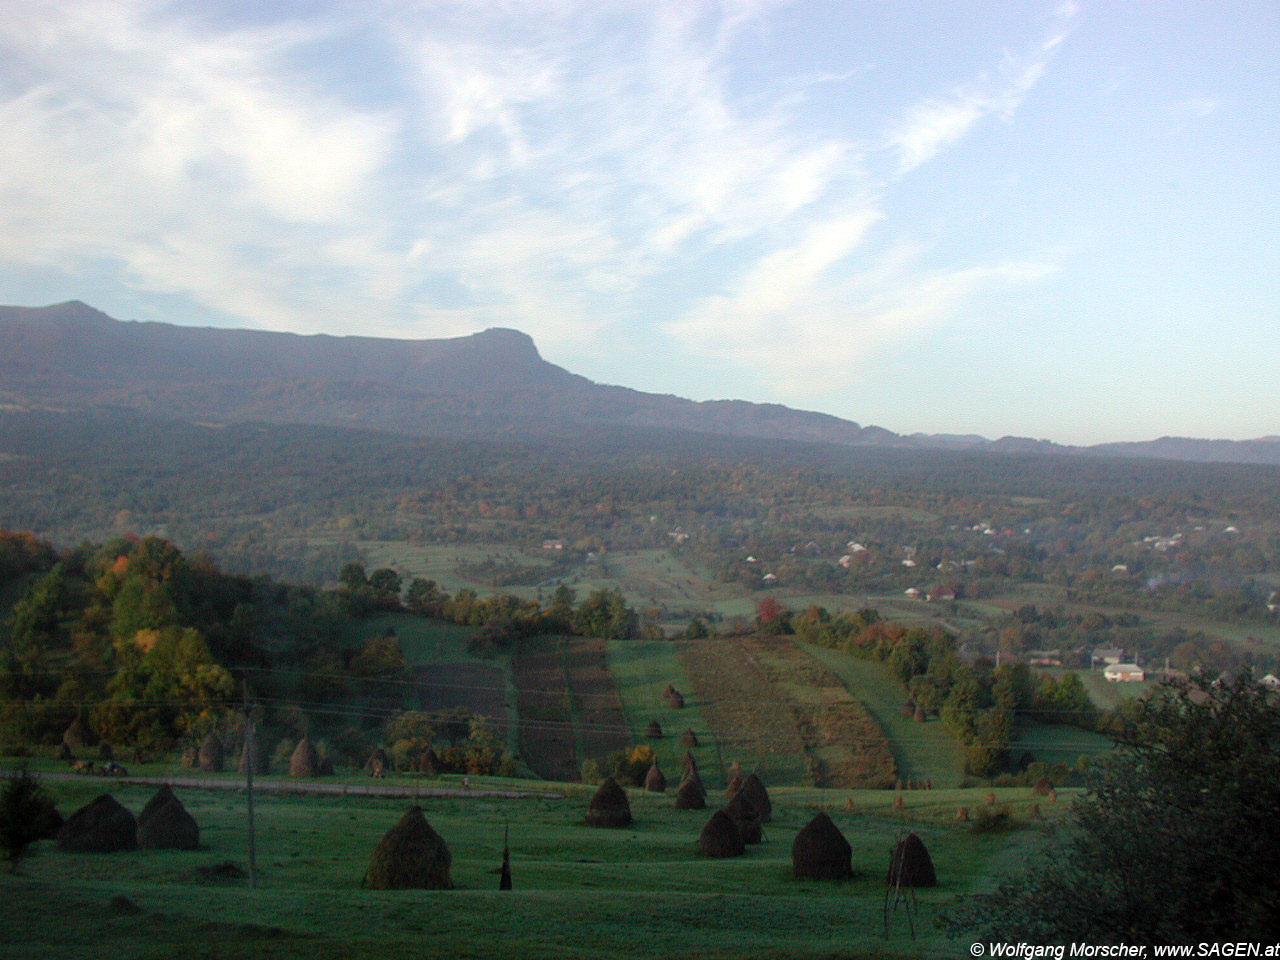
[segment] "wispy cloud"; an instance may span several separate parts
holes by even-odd
[[[888,211],[897,179],[923,166],[989,116],[1009,118],[1037,83],[1075,12],[1060,11],[1047,37],[1024,57],[994,57],[991,74],[963,81],[949,94],[900,105],[899,121],[879,129],[851,124],[819,129],[798,119],[799,106],[813,90],[858,81],[866,66],[815,71],[798,63],[790,79],[746,96],[737,88],[733,56],[739,42],[773,16],[774,2],[385,4],[374,21],[336,6],[309,20],[230,21],[197,4],[33,1],[12,8],[0,51],[0,249],[10,261],[74,272],[85,264],[115,270],[139,289],[179,294],[249,326],[435,337],[495,324],[520,326],[554,348],[638,325],[763,375],[780,390],[793,390],[833,356],[848,361],[938,321],[961,298],[985,285],[1035,278],[1038,268],[1017,261],[925,269],[916,258],[869,252],[873,235],[898,230]],[[789,345],[785,362],[774,347],[780,332]]]
[[[904,176],[930,160],[944,148],[962,138],[982,119],[992,115],[1008,121],[1042,76],[1054,52],[1068,37],[1071,22],[1080,9],[1073,3],[1064,3],[1058,7],[1047,35],[1026,54],[1020,57],[1006,56],[995,74],[982,76],[958,88],[949,96],[926,100],[910,107],[902,120],[887,136],[887,145],[898,155],[897,176]]]

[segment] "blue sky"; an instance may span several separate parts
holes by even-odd
[[[1243,438],[1280,433],[1280,199],[1280,5],[1258,2],[914,2],[910,0],[661,2],[542,0],[340,4],[0,1],[0,301],[32,305],[79,298],[123,319],[394,337],[441,337],[502,325],[530,332],[547,359],[596,380],[693,397],[777,401],[903,431],[1012,434],[1083,443],[1173,435]]]

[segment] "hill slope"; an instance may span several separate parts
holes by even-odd
[[[165,417],[218,422],[253,421],[363,427],[416,436],[562,438],[626,427],[772,440],[1039,455],[1079,454],[1114,457],[1280,464],[1280,439],[1231,441],[1173,438],[1081,448],[1024,438],[913,434],[909,437],[824,414],[740,400],[697,401],[595,383],[543,360],[527,334],[499,327],[461,338],[410,340],[312,335],[118,321],[78,300],[45,307],[0,306],[0,402],[22,407],[111,405]]]
[[[491,329],[471,336],[436,340],[392,340],[120,322],[78,301],[42,308],[0,307],[0,397],[21,404],[113,405],[184,418],[356,425],[419,435],[563,435],[589,424],[642,425],[738,436],[844,443],[893,440],[895,435],[822,414],[795,411],[781,405],[726,401],[698,402],[594,383],[543,360],[529,336],[513,330]]]

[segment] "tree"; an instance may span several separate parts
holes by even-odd
[[[10,863],[10,871],[15,872],[28,847],[37,840],[50,836],[60,823],[54,804],[40,784],[24,769],[8,777],[0,794],[0,842]]]
[[[1274,853],[1280,842],[1280,702],[1247,676],[1225,686],[1200,679],[1162,687],[1138,705],[1117,734],[1118,748],[1113,756],[1092,764],[1089,788],[1073,809],[1073,833],[1028,874],[1003,881],[994,892],[972,897],[943,921],[952,935],[1046,944],[1115,941],[1138,945],[1270,940],[1280,925],[1280,873],[1274,869]]]

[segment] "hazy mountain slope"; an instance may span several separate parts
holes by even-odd
[[[43,308],[0,307],[0,392],[12,401],[51,404],[109,404],[191,418],[359,425],[417,434],[571,433],[579,424],[602,423],[672,428],[737,436],[847,443],[893,440],[895,435],[823,414],[800,412],[780,405],[729,401],[697,402],[593,383],[543,360],[527,334],[495,328],[470,336],[436,341],[317,336],[117,321],[76,301]]]
[[[0,307],[0,401],[23,406],[118,406],[157,415],[202,421],[248,421],[355,426],[420,436],[571,437],[589,429],[632,427],[762,439],[1041,455],[1077,454],[1139,458],[1280,464],[1280,440],[1229,441],[1174,438],[1078,448],[1025,438],[912,434],[911,438],[825,414],[739,400],[701,402],[598,384],[544,361],[530,337],[510,329],[491,329],[470,336],[431,340],[395,340],[365,337],[340,337],[118,321],[79,301],[44,307]]]

